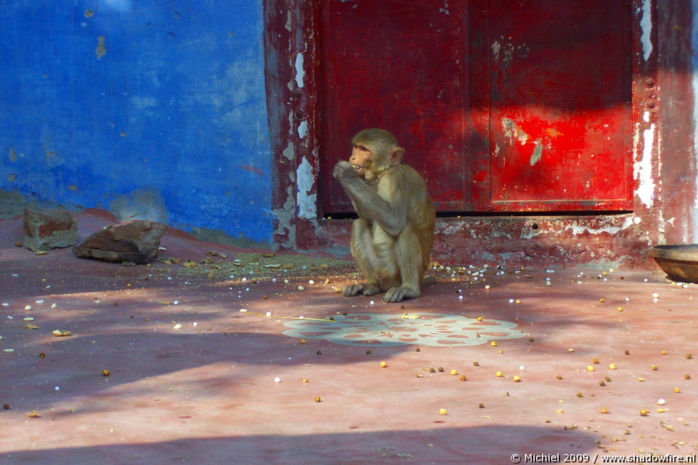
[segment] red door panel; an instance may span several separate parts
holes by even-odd
[[[632,188],[631,157],[631,124],[629,6],[623,1],[595,0],[519,0],[511,2],[490,2],[490,52],[491,67],[490,170],[491,192],[478,190],[480,207],[503,211],[593,210],[630,209]]]
[[[320,23],[318,43],[320,155],[320,195],[323,214],[351,212],[351,204],[332,174],[334,163],[349,156],[351,135],[366,127],[381,127],[393,131],[407,151],[405,161],[424,175],[438,212],[487,212],[629,210],[632,206],[630,58],[630,2],[626,0],[474,0],[444,3],[427,0],[318,0]]]
[[[449,3],[448,11],[429,0],[323,0],[319,2],[321,22],[320,52],[321,110],[319,121],[321,128],[321,199],[324,214],[351,211],[351,204],[339,185],[331,176],[332,168],[337,161],[348,158],[351,150],[351,137],[362,128],[381,127],[394,133],[406,151],[404,161],[415,168],[425,177],[432,199],[439,210],[458,211],[470,209],[470,178],[463,120],[468,111],[465,99],[467,80],[466,64],[468,60],[464,39],[465,7]]]

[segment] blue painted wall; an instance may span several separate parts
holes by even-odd
[[[62,0],[4,0],[0,2],[0,190],[17,191],[30,199],[72,206],[108,208],[119,216],[158,219],[185,229],[199,227],[267,243],[272,237],[271,192],[271,158],[265,99],[262,2],[253,0]]]
[[[692,65],[693,85],[693,121],[694,131],[698,131],[698,0],[692,0],[692,23],[691,46],[693,53]],[[693,219],[693,241],[698,242],[698,197],[694,198]],[[695,158],[695,166],[698,167],[698,136],[694,136],[693,154]],[[698,175],[695,180],[695,192],[698,193]]]

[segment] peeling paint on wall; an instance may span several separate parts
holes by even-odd
[[[642,33],[641,36],[641,40],[644,60],[647,61],[651,55],[653,48],[651,39],[652,23],[651,0],[644,0],[642,8],[642,16],[640,24]]]
[[[304,64],[304,57],[302,53],[298,53],[296,57],[295,64],[296,76],[295,78],[297,86],[302,89],[304,86],[304,79],[305,75]]]
[[[518,140],[521,145],[525,145],[527,142],[529,137],[512,119],[504,117],[501,122],[505,138],[508,138],[510,145],[514,146],[514,139]]]
[[[98,38],[98,44],[95,50],[96,55],[98,60],[102,60],[100,59],[105,55],[107,50],[105,46],[105,37],[101,34]]]
[[[498,64],[501,59],[501,67],[504,69],[511,67],[515,56],[522,58],[526,58],[530,51],[526,44],[520,44],[515,47],[507,37],[500,37],[500,39],[493,42],[491,47],[493,56],[493,61]]]
[[[286,199],[282,208],[273,210],[272,214],[276,217],[277,225],[274,231],[274,234],[287,238],[280,243],[273,245],[277,246],[288,247],[293,247],[296,242],[296,237],[295,228],[292,221],[295,216],[295,198],[292,187],[290,185],[286,191]]]
[[[648,208],[652,207],[654,201],[655,191],[655,185],[652,173],[652,152],[654,145],[655,134],[656,130],[654,122],[649,127],[642,132],[643,141],[644,145],[641,159],[634,164],[634,178],[637,182],[637,187],[636,194],[642,203]],[[646,112],[644,116],[645,123],[649,121],[649,113]]]
[[[586,225],[572,224],[566,227],[567,230],[571,230],[573,235],[580,235],[586,233],[596,235],[606,233],[612,235],[614,235],[621,231],[640,223],[641,219],[638,217],[628,217],[620,227],[614,226],[608,226],[600,228],[592,228]]]
[[[498,40],[493,41],[491,48],[493,48],[492,49],[494,61],[497,62],[499,61],[499,54],[501,49],[501,45]]]
[[[287,159],[292,162],[295,158],[295,150],[293,144],[289,143],[287,147],[283,150],[282,155]]]
[[[534,166],[537,162],[541,160],[542,156],[543,150],[541,139],[537,139],[535,142],[535,146],[530,160],[530,166]]]
[[[297,197],[298,201],[298,217],[306,219],[316,219],[317,213],[317,194],[309,194],[315,183],[315,179],[312,167],[305,156],[297,170],[298,188]]]
[[[304,121],[299,124],[298,129],[298,135],[300,139],[304,139],[306,137],[308,130],[308,125],[306,121]]]
[[[547,265],[571,263],[604,263],[613,266],[631,266],[644,262],[647,257],[640,252],[647,249],[650,240],[640,226],[641,218],[633,215],[598,217],[590,216],[584,217],[490,218],[444,219],[437,222],[435,230],[435,247],[431,257],[448,257],[451,263],[464,259],[469,263],[502,263],[517,264],[534,263]]]

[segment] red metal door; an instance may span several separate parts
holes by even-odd
[[[349,155],[351,135],[364,127],[383,127],[393,131],[407,151],[405,161],[423,174],[439,212],[494,211],[569,211],[630,209],[632,196],[630,77],[630,6],[627,0],[512,0],[492,2],[475,0],[437,4],[430,0],[324,0],[318,3],[320,20],[319,57],[321,181],[320,190],[323,214],[349,212],[352,206],[331,175],[334,164]]]

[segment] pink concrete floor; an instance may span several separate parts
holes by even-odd
[[[523,463],[536,463],[524,454],[571,454],[571,463],[601,463],[610,456],[645,457],[650,454],[695,458],[698,451],[698,324],[698,286],[670,283],[659,270],[555,269],[502,270],[467,267],[467,263],[445,264],[420,298],[400,304],[385,304],[378,298],[344,298],[334,290],[350,282],[353,276],[309,271],[290,277],[280,268],[276,277],[214,278],[178,264],[155,263],[149,267],[130,267],[74,258],[70,250],[54,250],[40,257],[14,244],[22,238],[20,219],[0,220],[0,405],[0,464],[362,464],[395,463],[434,464],[508,464],[517,453]],[[169,233],[163,240],[166,257],[199,260],[210,250],[225,251],[229,261],[236,257],[233,249],[202,243],[181,234]],[[392,323],[372,333],[335,331],[351,316],[358,324],[392,314]],[[82,237],[108,221],[85,213],[80,218]],[[285,335],[293,326],[308,325],[301,333]],[[382,342],[378,347],[361,345],[364,338]],[[70,337],[54,337],[53,330],[71,331]]]

